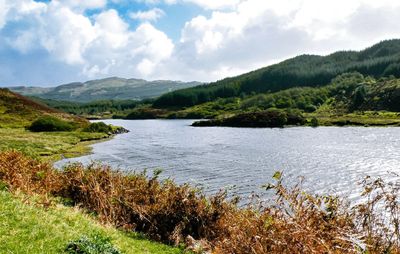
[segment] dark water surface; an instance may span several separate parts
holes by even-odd
[[[244,197],[261,190],[260,186],[269,182],[274,172],[278,170],[284,171],[288,182],[296,182],[301,175],[305,178],[304,188],[320,193],[332,193],[352,196],[360,191],[358,183],[365,175],[378,176],[391,179],[395,177],[391,172],[400,173],[400,128],[330,127],[311,128],[307,127],[276,129],[226,128],[221,127],[201,128],[190,127],[192,120],[141,120],[137,121],[107,120],[106,123],[126,127],[131,133],[118,135],[112,140],[93,145],[93,154],[77,158],[56,162],[57,167],[69,162],[81,162],[86,164],[92,161],[101,161],[128,170],[163,169],[162,177],[171,177],[179,183],[190,183],[204,187],[209,194],[229,186],[234,186],[232,191]]]

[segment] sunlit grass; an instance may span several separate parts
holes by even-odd
[[[367,111],[365,112],[359,112],[344,114],[334,114],[327,112],[321,112],[305,114],[306,117],[309,118],[315,117],[319,120],[319,124],[324,126],[337,125],[348,125],[371,126],[396,126],[400,125],[400,118],[398,112],[374,111]]]
[[[111,227],[103,226],[96,222],[87,215],[81,213],[78,209],[67,207],[60,205],[46,209],[41,206],[35,205],[34,198],[30,197],[28,204],[25,196],[20,194],[16,197],[9,193],[4,191],[0,191],[0,253],[16,253],[21,254],[25,253],[29,254],[38,253],[63,253],[68,242],[75,240],[84,235],[101,234],[111,238],[112,244],[124,253],[182,253],[179,249],[152,242],[134,234],[128,234],[117,230]],[[24,199],[25,203],[20,200]]]
[[[75,131],[73,132],[43,132],[37,133],[28,131],[22,128],[10,129],[12,128],[0,128],[0,151],[14,149],[23,152],[23,153],[36,158],[41,157],[47,160],[56,160],[62,157],[70,157],[79,156],[90,152],[89,144],[93,143],[93,141],[106,138],[108,135],[104,133],[92,133]]]

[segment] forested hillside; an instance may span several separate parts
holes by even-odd
[[[191,106],[215,100],[218,98],[239,97],[243,97],[250,94],[271,92],[275,92],[289,88],[306,86],[310,87],[323,86],[329,84],[333,78],[341,74],[351,72],[357,72],[366,76],[371,76],[375,78],[394,76],[400,78],[400,39],[384,41],[362,51],[345,51],[337,52],[327,56],[303,55],[245,74],[235,77],[226,79],[212,83],[191,88],[179,90],[165,94],[159,98],[154,102],[154,106],[159,108],[172,107],[177,108]]]
[[[95,116],[104,117],[111,116],[114,114],[122,114],[126,113],[140,105],[144,103],[151,103],[146,100],[141,101],[129,100],[98,100],[90,102],[80,103],[82,102],[60,101],[48,99],[44,99],[36,97],[30,97],[35,101],[45,104],[50,107],[56,109],[66,112],[66,113],[83,116]]]
[[[340,118],[346,117],[370,120],[369,124],[374,123],[374,118],[378,118],[387,124],[387,120],[392,123],[393,118],[398,118],[398,112],[400,112],[400,79],[392,77],[385,77],[377,79],[370,76],[364,76],[359,73],[345,73],[334,78],[328,85],[319,87],[295,87],[276,92],[268,93],[263,93],[242,97],[220,98],[216,100],[180,110],[172,111],[168,117],[173,118],[206,118],[210,119],[215,118],[219,119],[238,114],[247,113],[262,112],[267,110],[282,111],[290,113],[301,114],[310,117],[324,118],[331,123],[336,121]]]

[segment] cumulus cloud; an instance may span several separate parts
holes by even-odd
[[[0,29],[3,28],[6,22],[6,17],[10,8],[9,4],[5,1],[7,0],[0,0]]]
[[[43,12],[46,11],[47,5],[43,3],[33,1],[19,0],[10,1],[8,0],[0,0],[0,30],[4,27],[7,22],[12,21],[20,20],[27,16],[34,15],[38,15]]]
[[[199,79],[207,75],[210,80],[214,80],[248,71],[303,53],[327,54],[336,50],[349,49],[361,49],[379,41],[385,39],[400,37],[399,21],[400,17],[400,2],[363,0],[349,1],[342,0],[332,1],[306,0],[287,0],[273,1],[245,0],[238,3],[233,10],[214,10],[210,16],[198,16],[187,22],[182,31],[182,36],[177,47],[176,61],[187,66],[186,70],[191,76]]]
[[[78,12],[82,13],[86,10],[101,9],[107,6],[107,0],[84,0],[86,1],[78,0],[51,0],[52,4],[62,5],[71,9]]]
[[[146,11],[131,12],[130,15],[129,13],[130,18],[135,19],[142,21],[155,21],[159,19],[165,15],[165,12],[162,10],[158,8],[153,8],[153,9]]]
[[[134,0],[137,2],[145,3],[149,5],[154,5],[158,4],[163,3],[171,5],[176,4],[184,4],[188,3],[197,5],[208,10],[214,10],[232,8],[236,7],[242,0]],[[120,1],[122,0],[118,0],[116,1]]]

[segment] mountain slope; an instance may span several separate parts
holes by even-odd
[[[191,106],[214,100],[218,98],[225,98],[255,93],[274,92],[294,87],[304,86],[308,86],[312,87],[329,84],[334,77],[347,72],[358,72],[364,75],[369,75],[374,77],[391,76],[400,77],[400,39],[384,41],[362,51],[340,51],[327,56],[303,55],[254,71],[235,77],[226,79],[212,83],[191,88],[171,92],[162,96],[154,102],[154,107],[184,107]]]
[[[0,127],[26,127],[33,121],[39,117],[45,115],[51,115],[65,120],[83,123],[87,121],[83,119],[75,116],[73,116],[62,112],[48,107],[39,103],[33,101],[23,96],[13,92],[7,89],[0,89]]]
[[[138,100],[157,97],[165,93],[179,89],[182,89],[195,86],[201,84],[198,82],[185,82],[161,80],[157,81],[147,81],[139,79],[126,79],[114,77],[110,78],[88,81],[84,83],[72,83],[49,88],[31,87],[10,87],[11,90],[23,95],[40,97],[46,99],[81,102],[87,102],[97,100],[108,100],[106,99],[122,100],[129,99]]]

